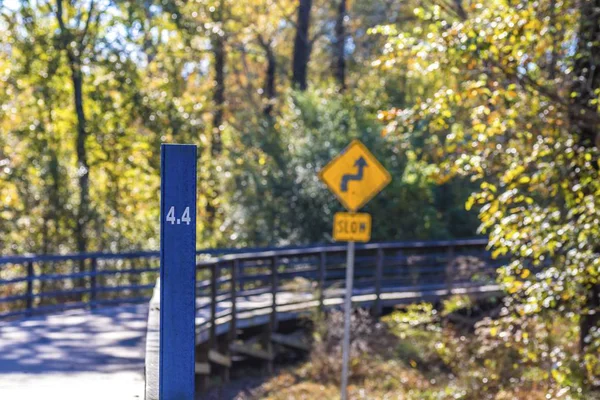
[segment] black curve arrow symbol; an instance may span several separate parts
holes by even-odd
[[[364,168],[368,166],[368,164],[362,156],[355,161],[354,166],[358,169],[356,174],[346,174],[342,176],[341,183],[341,192],[347,192],[348,186],[349,181],[359,181],[363,179],[364,173]]]

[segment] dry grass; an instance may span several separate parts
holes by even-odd
[[[597,392],[580,394],[575,383],[561,384],[547,368],[553,368],[541,356],[524,364],[519,361],[518,351],[498,339],[499,335],[490,335],[490,323],[477,324],[479,328],[456,325],[448,317],[462,300],[456,299],[447,303],[447,309],[437,313],[429,304],[412,306],[384,318],[382,324],[372,320],[366,312],[356,311],[351,322],[352,327],[349,399],[440,400],[444,399],[493,400],[600,399]],[[284,370],[238,399],[268,399],[277,400],[310,399],[323,400],[340,398],[339,386],[341,366],[341,330],[343,319],[340,313],[332,313],[325,319],[315,319],[315,343],[309,359],[304,363]],[[561,348],[565,353],[564,360],[575,359],[567,330],[572,328],[559,318],[531,322],[532,326],[523,326],[533,340],[535,331],[545,330],[552,338],[545,339],[556,349]]]

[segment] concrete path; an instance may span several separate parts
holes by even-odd
[[[45,316],[38,316],[26,319],[0,322],[0,399],[5,400],[72,400],[100,400],[143,399],[144,383],[144,351],[148,309],[146,304],[101,309],[96,311],[76,310]]]

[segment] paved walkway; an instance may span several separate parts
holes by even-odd
[[[143,399],[144,383],[144,349],[148,309],[146,304],[101,309],[96,311],[76,310],[45,316],[38,316],[21,320],[0,322],[0,399],[13,400],[55,400],[100,400]]]

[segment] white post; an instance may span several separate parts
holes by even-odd
[[[354,264],[355,242],[348,242],[347,251],[346,287],[344,310],[344,325],[343,348],[343,360],[341,386],[341,400],[347,400],[348,369],[349,365],[350,341],[350,327],[351,317],[353,282]]]

